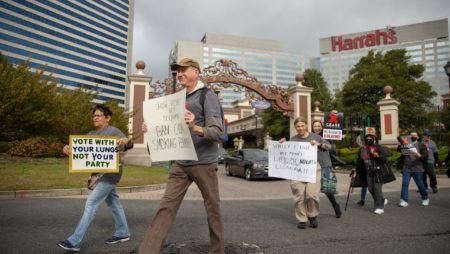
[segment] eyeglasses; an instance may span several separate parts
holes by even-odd
[[[92,118],[99,118],[104,116],[106,115],[92,115]]]

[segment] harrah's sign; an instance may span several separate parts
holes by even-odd
[[[398,40],[395,34],[395,30],[391,28],[386,30],[388,31],[375,30],[374,33],[370,33],[352,38],[343,39],[342,36],[331,37],[331,45],[332,51],[339,51],[351,50],[382,45],[395,44]]]

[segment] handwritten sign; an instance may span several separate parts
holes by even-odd
[[[69,146],[71,151],[69,161],[69,173],[80,172],[84,173],[89,172],[96,172],[119,173],[119,150],[117,146],[118,137],[106,136],[70,135]]]
[[[298,181],[316,183],[317,159],[317,146],[313,146],[307,142],[288,142],[280,143],[276,141],[268,141],[269,159],[269,176],[283,178]]]
[[[148,145],[152,161],[185,160],[198,160],[189,129],[186,124],[184,119],[185,109],[185,100],[186,92],[185,89],[178,92],[167,96],[155,98],[150,100],[144,101],[143,107],[144,119],[148,126]]]

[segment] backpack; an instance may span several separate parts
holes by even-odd
[[[221,141],[226,142],[228,141],[228,137],[227,130],[226,122],[224,118],[224,114],[222,106],[220,104],[220,109],[221,117],[224,128],[224,133],[221,137]],[[207,87],[203,87],[202,89],[201,87],[200,99],[200,103],[202,107],[203,113],[204,111],[204,106],[206,95],[209,89]]]

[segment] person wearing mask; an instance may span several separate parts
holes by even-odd
[[[95,186],[88,196],[82,217],[75,229],[74,233],[65,240],[56,242],[58,246],[65,250],[76,252],[80,251],[80,245],[100,205],[104,200],[110,209],[113,215],[115,223],[115,231],[112,237],[106,240],[105,244],[113,244],[130,241],[130,234],[127,222],[123,208],[116,190],[116,186],[119,182],[121,178],[123,169],[122,163],[119,164],[119,173],[91,174],[94,176],[99,177]],[[111,110],[105,105],[100,104],[95,106],[92,112],[93,123],[95,130],[89,132],[87,135],[98,136],[114,136],[119,137],[117,142],[120,151],[125,151],[133,148],[133,143],[117,128],[109,125],[112,115]],[[71,154],[70,148],[67,144],[62,150],[67,156]]]
[[[367,192],[367,188],[368,187],[364,186],[362,188],[361,186],[360,200],[356,203],[360,206],[364,206],[365,204],[365,200]],[[356,142],[357,144],[360,148],[364,146],[364,144],[362,136],[364,134],[360,133],[357,137]]]
[[[202,194],[207,217],[210,236],[210,253],[218,253],[223,254],[225,251],[223,218],[222,220],[217,172],[218,156],[218,144],[223,134],[223,124],[219,99],[211,90],[206,91],[204,105],[201,105],[200,100],[202,89],[208,89],[200,79],[200,65],[193,59],[185,58],[171,66],[172,70],[176,70],[179,83],[186,88],[186,106],[185,121],[190,131],[198,159],[197,161],[187,160],[178,160],[174,161],[171,168],[167,185],[158,210],[154,216],[139,248],[139,253],[159,254],[189,186],[195,182]],[[143,132],[147,132],[147,122],[142,125]]]
[[[317,162],[316,179],[315,183],[298,181],[291,181],[291,190],[294,196],[295,208],[295,215],[298,221],[297,227],[300,229],[305,229],[309,220],[310,227],[317,228],[318,224],[317,216],[319,215],[319,197],[321,173],[321,165]],[[306,117],[301,117],[294,119],[294,124],[297,134],[289,139],[292,142],[308,142],[312,145],[322,149],[331,150],[331,145],[320,136],[314,133],[308,132]],[[287,140],[283,138],[278,142],[282,143]]]
[[[386,152],[380,145],[376,144],[376,139],[375,135],[371,134],[365,134],[364,145],[359,149],[357,157],[356,168],[356,172],[360,172],[365,171],[367,187],[372,196],[374,200],[375,214],[383,214],[384,212],[385,205],[387,205],[388,200],[384,198],[382,190],[383,184],[384,182],[381,167],[385,164],[387,159]]]
[[[425,188],[423,181],[423,171],[424,173],[423,163],[427,161],[428,153],[427,148],[423,144],[418,141],[419,139],[418,133],[414,131],[410,133],[410,139],[412,143],[412,148],[407,149],[411,152],[403,154],[404,158],[404,163],[402,171],[402,184],[400,200],[399,207],[407,207],[408,205],[409,183],[412,176],[419,190],[421,197],[423,206],[428,206],[429,204],[428,194]],[[397,146],[399,151],[402,151],[402,145]]]
[[[322,177],[331,178],[333,171],[333,169],[329,150],[325,149],[319,147],[318,152],[318,161],[321,167],[322,175]],[[330,193],[325,194],[332,205],[333,209],[334,209],[336,218],[340,218],[342,214],[340,206],[337,202],[334,194]],[[314,133],[322,137],[323,137],[323,126],[321,121],[319,120],[314,120],[312,124],[312,128]],[[326,144],[331,146],[331,145],[327,140],[323,140]]]
[[[423,175],[423,180],[425,188],[426,189],[428,189],[427,176],[429,177],[430,181],[430,186],[434,194],[438,192],[437,187],[437,182],[436,175],[434,170],[435,164],[439,164],[438,149],[436,144],[431,138],[431,131],[427,130],[425,130],[422,139],[422,144],[427,148],[428,154],[427,160],[424,164],[424,169],[425,171]]]

